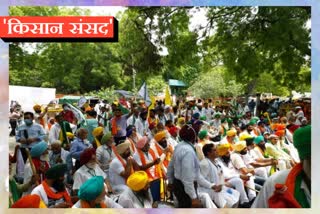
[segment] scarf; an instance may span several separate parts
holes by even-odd
[[[13,178],[10,178],[9,181],[9,185],[10,191],[12,195],[13,203],[14,203],[18,200],[20,199],[21,195],[21,194],[18,189],[17,185]]]
[[[161,179],[162,177],[162,176],[160,164],[157,164],[155,167],[155,175],[153,176],[150,171],[150,168],[145,170],[146,174],[147,173],[149,180],[155,180],[155,179],[160,177]],[[147,164],[146,161],[145,156],[141,149],[139,149],[137,150],[141,161],[142,165],[146,165]],[[156,159],[156,157],[154,151],[151,149],[150,148],[148,152],[152,157],[153,161],[157,160]]]
[[[126,164],[122,157],[117,153],[116,148],[113,144],[112,149],[115,155],[120,162],[124,168],[125,169],[126,168]],[[132,166],[131,168],[130,175],[134,173],[134,170]]]
[[[294,166],[289,173],[285,184],[276,184],[275,187],[275,191],[273,195],[268,199],[268,203],[270,208],[310,208],[310,205],[307,200],[304,192],[301,188],[301,184],[303,179],[303,175],[304,175],[302,164],[301,163]]]
[[[81,208],[107,208],[107,206],[104,202],[100,202],[100,203],[95,205],[95,207],[91,207],[89,203],[87,201],[81,200],[80,199]]]
[[[171,159],[173,153],[173,149],[171,145],[168,145],[170,151],[167,154],[163,162],[164,166],[167,168]],[[163,154],[163,150],[158,143],[155,143],[155,146],[159,156],[161,156]]]
[[[58,193],[53,192],[49,185],[45,182],[47,181],[42,181],[42,185],[49,199],[50,198],[56,200],[58,200],[62,198],[64,198],[65,202],[72,204],[71,198],[67,191],[66,192],[66,188],[63,192],[56,192]]]
[[[128,139],[131,144],[131,149],[134,154],[136,151],[136,147],[132,139],[130,138],[128,138]]]
[[[40,159],[34,158],[33,157],[32,161],[36,170],[37,174],[40,176],[40,180],[43,181],[45,178],[45,172],[49,169],[49,165],[48,162],[41,161]],[[40,171],[41,165],[43,165],[44,163],[44,171]]]
[[[59,124],[61,128],[59,135],[59,139],[62,143],[62,147],[65,148],[65,145],[68,144],[69,144],[69,142],[66,134],[67,130],[68,132],[72,132],[72,131],[69,126],[68,128],[66,123],[68,123],[64,121],[60,123]]]
[[[112,125],[111,123],[112,127],[112,135],[114,135],[114,136],[118,133],[117,122],[118,118],[116,117],[114,117],[112,121]]]

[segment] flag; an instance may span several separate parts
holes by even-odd
[[[68,103],[66,103],[68,107],[73,113],[76,118],[77,118],[78,124],[80,124],[86,126],[86,119],[82,112],[79,109]]]
[[[155,105],[156,101],[154,96],[151,96],[151,104],[148,108],[148,113],[147,118],[149,118],[150,110],[155,108]]]
[[[143,98],[147,106],[148,106],[152,103],[151,102],[148,92],[146,82],[144,82],[139,91],[138,94],[139,95]]]
[[[165,96],[165,105],[173,106],[172,105],[171,98],[169,88],[169,86],[166,87]]]

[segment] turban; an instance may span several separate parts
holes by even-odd
[[[103,127],[99,126],[100,127],[96,127],[92,132],[92,134],[94,137],[101,136],[99,135],[103,134]]]
[[[275,132],[275,135],[278,135],[276,136],[281,137],[285,135],[285,130],[279,130]]]
[[[296,130],[300,127],[297,125],[291,125],[289,129],[290,132],[292,133],[296,132],[294,131]]]
[[[33,106],[34,111],[36,111],[41,110],[41,106],[37,104]]]
[[[200,118],[200,114],[198,113],[194,113],[192,116],[193,118],[198,119]]]
[[[113,133],[109,132],[105,134],[104,134],[101,140],[101,144],[106,144],[111,138],[112,140],[112,134]]]
[[[156,133],[154,137],[157,142],[159,142],[164,138],[166,138],[166,132],[165,131],[161,131],[157,133],[157,135]]]
[[[233,121],[231,118],[227,118],[227,122],[230,123],[234,122]]]
[[[205,121],[206,121],[207,117],[206,119],[206,116],[202,116],[201,115],[200,120]]]
[[[67,137],[72,139],[73,137],[74,139],[74,134],[70,132],[66,132]]]
[[[247,145],[246,146],[246,141],[239,141],[235,143],[233,147],[235,151],[240,152],[244,149],[245,149]]]
[[[226,143],[222,144],[218,144],[217,149],[217,154],[220,156],[224,156],[228,153],[230,148],[230,144],[229,143]]]
[[[127,185],[134,191],[139,191],[143,189],[148,183],[148,176],[146,172],[144,171],[136,171],[136,172],[130,175],[127,180]]]
[[[177,122],[180,126],[181,125],[185,123],[185,118],[184,117],[180,117]]]
[[[178,132],[178,128],[174,126],[169,129],[169,134],[170,132],[171,136],[175,136]]]
[[[221,119],[221,123],[225,123],[226,122],[226,118],[222,118],[224,119]]]
[[[253,119],[252,118],[248,124],[249,125],[255,125],[257,121]]]
[[[219,112],[215,114],[214,117],[216,118],[220,118],[221,116],[221,114]]]
[[[278,136],[274,134],[271,134],[268,139],[271,139],[278,138]]]
[[[302,127],[296,130],[293,135],[293,141],[294,145],[297,149],[299,154],[300,159],[305,159],[309,157],[311,157],[311,125],[307,125],[309,126]]]
[[[79,199],[86,201],[92,201],[96,199],[104,190],[104,180],[102,176],[94,176],[84,182],[81,186],[79,190],[78,195]]]
[[[252,135],[246,134],[242,134],[239,139],[241,141],[246,140],[254,137],[250,136]]]
[[[136,146],[138,149],[142,149],[147,143],[148,141],[148,137],[145,136],[141,138],[137,141]]]
[[[67,171],[67,164],[58,164],[50,168],[46,171],[45,175],[47,179],[57,179],[64,176]]]
[[[51,145],[53,144],[57,144],[61,145],[63,143],[59,140],[56,140],[52,142]]]
[[[275,130],[279,131],[280,130],[285,130],[286,128],[287,127],[283,124],[277,124],[277,127],[276,125]]]
[[[84,150],[83,151],[80,155],[80,165],[83,165],[88,163],[92,158],[92,156],[96,154],[96,152],[94,148],[88,148]]]
[[[35,194],[31,195],[27,195],[21,198],[12,205],[11,208],[47,208],[46,206],[40,198],[40,196]]]
[[[201,139],[203,139],[208,136],[208,131],[207,130],[203,130],[199,132],[198,137]]]
[[[30,153],[31,157],[40,157],[48,148],[48,144],[45,142],[43,141],[36,144],[36,145],[32,147]]]
[[[179,135],[181,139],[187,142],[193,142],[195,141],[197,136],[196,137],[196,133],[194,129],[189,125],[184,125],[179,132]]]
[[[120,144],[116,146],[116,150],[119,155],[122,155],[129,147],[130,149],[130,145],[131,145],[129,141],[125,141],[125,142]]]
[[[235,136],[237,132],[235,131],[237,130],[232,129],[228,131],[227,130],[226,135],[229,137]]]
[[[296,106],[295,109],[301,109],[301,106]]]
[[[262,141],[264,141],[264,137],[260,135],[260,136],[254,138],[254,143],[257,144],[258,144]]]

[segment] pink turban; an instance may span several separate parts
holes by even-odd
[[[148,141],[148,137],[144,136],[145,137],[140,138],[137,142],[136,146],[138,149],[142,149],[147,143]]]

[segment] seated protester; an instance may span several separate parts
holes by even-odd
[[[60,114],[59,114],[55,116],[56,123],[51,127],[49,134],[49,142],[50,144],[58,140],[60,140],[62,143],[62,148],[63,148],[69,151],[71,142],[70,142],[68,137],[67,136],[67,132],[73,133],[69,123],[62,118],[64,117]]]
[[[80,163],[81,167],[74,173],[74,181],[72,189],[73,189],[75,193],[79,190],[80,186],[87,180],[92,177],[97,176],[102,176],[106,181],[107,188],[110,193],[112,192],[112,189],[109,183],[106,179],[106,175],[102,169],[99,166],[96,159],[96,152],[94,148],[88,148],[83,151],[80,156]]]
[[[234,167],[237,169],[239,173],[244,175],[253,176],[254,174],[254,181],[256,185],[255,186],[257,190],[260,190],[263,185],[265,181],[265,178],[257,175],[255,175],[255,170],[253,166],[249,165],[249,168],[246,164],[244,160],[244,156],[247,155],[248,149],[247,151],[246,141],[238,141],[234,146],[234,151],[231,155],[231,161]]]
[[[133,157],[139,166],[140,170],[142,170],[146,172],[150,181],[152,181],[151,186],[151,191],[153,198],[154,201],[160,201],[160,178],[164,176],[163,175],[162,169],[159,163],[160,163],[160,158],[155,154],[154,150],[150,149],[150,141],[148,137],[144,136],[137,143],[136,148],[137,146],[137,151],[133,156]]]
[[[230,145],[230,149],[231,151],[233,150],[233,146],[236,141],[237,135],[237,133],[235,129],[232,129],[226,132],[226,136],[222,139],[220,143],[223,144],[228,144]]]
[[[21,197],[23,192],[26,192],[32,186],[36,184],[36,180],[37,180],[36,176],[32,176],[32,177],[28,183],[22,184],[17,183],[14,177],[14,173],[12,170],[12,162],[9,158],[9,206],[10,208],[12,204],[18,201]]]
[[[47,208],[43,201],[41,200],[40,196],[36,195],[26,195],[14,203],[11,207],[12,208]]]
[[[217,165],[216,160],[217,157],[215,145],[211,143],[207,143],[209,144],[204,145],[202,149],[205,157],[200,163],[200,169],[201,173],[205,179],[209,182],[214,184],[212,188],[207,188],[200,186],[199,189],[201,191],[207,192],[216,205],[220,208],[228,208],[237,207],[239,200],[240,194],[238,191],[228,187],[225,184],[224,178],[223,174],[221,170]],[[242,194],[246,194],[244,188],[242,188]]]
[[[311,126],[306,126],[298,129],[294,132],[293,141],[295,146],[299,152],[299,156],[302,162],[296,165],[290,170],[283,170],[276,173],[269,177],[252,206],[252,208],[311,208]]]
[[[270,135],[270,136],[267,143],[265,144],[266,148],[266,151],[269,156],[277,160],[278,162],[279,170],[291,169],[295,164],[293,160],[289,154],[288,154],[280,148],[279,148],[277,144],[278,142],[278,136],[276,135]]]
[[[48,208],[68,208],[72,207],[72,203],[70,195],[68,192],[64,183],[65,178],[65,174],[67,171],[67,165],[65,164],[58,164],[51,168],[46,172],[46,179],[39,185],[34,189],[33,190],[31,194],[35,194],[40,196],[41,200],[45,203]]]
[[[45,178],[45,174],[46,172],[49,168],[48,146],[46,142],[41,142],[32,147],[30,154],[32,158],[32,164],[34,165],[36,172],[39,177],[39,182],[42,182]],[[24,177],[23,184],[29,183],[32,178],[33,174],[32,168],[30,162],[28,161],[24,169]],[[32,190],[35,186],[33,185],[27,190],[29,191],[24,192],[24,195],[29,194],[30,194]]]
[[[297,160],[294,162],[300,162],[298,155],[297,149],[293,146],[293,145],[288,139],[286,136],[287,131],[288,132],[290,132],[285,129],[281,130],[279,130],[275,132],[275,136],[276,134],[278,137],[278,142],[276,146],[290,156],[292,160]],[[296,163],[292,162],[293,165],[296,165],[294,164]]]
[[[220,166],[224,175],[225,181],[231,184],[231,186],[235,188],[240,194],[240,204],[241,204],[245,205],[242,207],[248,207],[252,203],[256,196],[256,192],[254,191],[255,187],[254,181],[253,180],[250,176],[239,174],[237,170],[234,167],[231,161],[230,156],[230,145],[228,144],[219,144],[217,147],[217,153],[219,157],[219,158],[215,159],[219,167]],[[242,189],[244,185],[245,186],[247,190],[248,194],[243,195]],[[240,178],[241,180],[238,179]]]
[[[75,159],[76,160],[75,169],[77,170],[80,166],[80,154],[87,148],[93,147],[92,146],[87,139],[88,133],[87,129],[81,128],[77,130],[77,136],[75,140],[72,142],[70,152],[71,157]]]
[[[153,200],[150,192],[150,188],[149,179],[147,173],[144,171],[137,171],[129,176],[127,180],[127,184],[129,188],[127,189],[120,195],[119,199],[119,203],[122,207],[127,208],[152,208],[153,202]]]
[[[160,157],[160,164],[162,168],[164,175],[166,175],[168,166],[170,161],[173,154],[174,148],[172,145],[168,144],[165,131],[160,131],[162,132],[158,132],[154,137],[155,141],[150,146],[151,149],[155,152],[156,156]]]
[[[99,126],[95,128],[94,129],[92,132],[92,136],[93,134],[94,139],[91,143],[93,147],[94,148],[96,149],[101,146],[101,140],[104,134],[104,128],[100,126]]]
[[[122,208],[122,206],[121,206],[108,197],[104,187],[104,178],[101,176],[94,176],[89,179],[82,184],[78,192],[78,196],[79,200],[76,204],[74,204],[72,208]]]
[[[51,146],[51,150],[49,153],[49,162],[51,167],[52,167],[58,164],[62,163],[66,163],[68,162],[67,161],[71,162],[71,160],[67,158],[69,157],[70,152],[63,149],[61,145],[62,144],[61,141],[57,140],[53,142],[52,142]],[[69,163],[67,164],[71,165],[72,167],[72,163]]]
[[[131,149],[133,155],[136,151],[136,144],[138,140],[142,137],[137,131],[136,133],[136,129],[135,127],[130,125],[131,126],[128,126],[126,130],[127,130],[127,139],[130,143],[131,145]]]
[[[112,135],[111,132],[109,132],[104,135],[103,136],[101,140],[101,146],[97,148],[96,153],[97,160],[100,167],[105,173],[107,178],[109,179],[109,169],[111,161],[115,158],[115,155],[112,149],[113,143],[114,145],[114,140]]]
[[[121,192],[126,189],[128,188],[126,184],[127,179],[134,171],[139,170],[139,167],[135,160],[133,159],[131,155],[130,142],[126,141],[125,142],[118,145],[115,150],[113,150],[114,153],[116,157],[111,161],[109,170],[109,174],[110,182],[112,187],[115,192]]]
[[[198,143],[196,143],[195,147],[198,159],[201,161],[205,158],[205,157],[202,151],[203,146],[207,144],[208,142],[209,144],[208,137],[208,132],[207,130],[203,130],[199,132],[198,137],[199,138]]]

